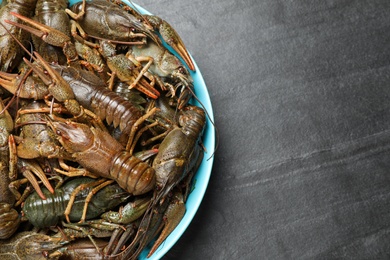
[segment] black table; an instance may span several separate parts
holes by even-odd
[[[192,223],[179,241],[166,255],[166,259],[390,259],[390,176],[389,172],[390,128],[390,0],[305,0],[286,1],[264,0],[220,1],[188,0],[136,1],[148,10],[166,19],[177,29],[200,68],[209,90],[220,135],[220,144],[216,154],[210,183],[202,204]]]

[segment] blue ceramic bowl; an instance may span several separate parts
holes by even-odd
[[[214,121],[213,111],[209,94],[203,78],[197,64],[195,63],[196,72],[190,72],[194,81],[195,93],[207,111],[209,116],[203,138],[203,143],[207,151],[201,164],[194,178],[194,188],[188,198],[186,205],[186,212],[181,222],[150,258],[145,258],[150,248],[145,249],[141,254],[140,259],[147,259],[154,260],[159,259],[174,245],[184,232],[192,220],[198,209],[205,193],[209,180],[213,164],[213,157],[210,157],[214,151],[215,143],[215,132],[210,120]],[[150,14],[148,11],[137,5],[134,6],[143,14]],[[70,5],[81,1],[79,0],[70,0]],[[123,2],[131,6],[133,5],[128,2],[130,1],[123,0]],[[196,101],[192,104],[199,106],[201,105]],[[169,46],[166,47],[178,56]]]

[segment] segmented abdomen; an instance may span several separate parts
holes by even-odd
[[[38,14],[42,12],[50,12],[48,11],[54,12],[64,10],[67,8],[68,2],[67,0],[53,0],[47,1],[49,0],[38,0],[36,6],[36,11],[35,9],[36,14]]]
[[[180,120],[180,124],[182,127],[182,132],[189,136],[193,137],[195,139],[193,140],[198,140],[201,136],[205,127],[206,121],[205,113],[203,109],[199,107],[189,105],[183,109],[182,114],[179,120]]]
[[[117,156],[113,159],[110,171],[110,175],[122,188],[127,190],[130,194],[137,195],[144,194],[149,191],[153,189],[156,181],[155,170],[146,163],[142,161],[136,157],[132,156],[127,152],[124,151],[117,154]]]
[[[107,88],[102,80],[94,74],[88,71],[79,71],[71,67],[52,65],[53,68],[60,73],[65,80],[69,84],[73,91],[76,99],[83,107],[90,110],[100,117],[102,120],[106,120],[108,124],[113,123],[114,127],[118,126],[123,133],[128,134],[136,120],[137,120],[141,117],[143,113],[138,107]]]
[[[0,202],[0,240],[2,239],[6,239],[12,236],[18,228],[20,223],[20,217],[18,213],[12,206],[12,205],[5,202]]]
[[[113,123],[114,127],[119,126],[122,132],[127,134],[130,133],[131,128],[134,124],[142,115],[142,111],[136,106],[132,104],[127,100],[108,89],[104,88],[100,89],[97,89],[94,96],[92,97],[91,110],[98,115],[101,119],[105,119],[109,125],[110,124]]]
[[[51,194],[47,189],[42,189],[47,199],[43,200],[39,197],[37,193],[35,192],[29,196],[26,200],[24,204],[23,211],[25,215],[32,224],[36,227],[42,228],[56,225],[62,218],[68,202],[69,200],[69,196],[65,196],[65,194],[62,189],[56,190],[55,194]]]

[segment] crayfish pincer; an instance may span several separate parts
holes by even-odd
[[[72,154],[72,158],[83,167],[87,170],[102,177],[115,180],[119,185],[122,188],[134,195],[139,195],[147,193],[155,187],[156,178],[155,174],[155,170],[146,163],[128,153],[121,144],[108,133],[96,128],[90,127],[84,124],[69,121],[65,123],[63,122],[50,122],[49,120],[48,124],[54,131],[58,135],[58,139],[65,149]]]
[[[65,9],[67,8],[68,2],[67,0],[53,0],[49,1],[45,0],[38,0],[36,5],[35,12],[34,20],[45,25],[53,28],[60,31],[69,37],[71,29],[70,20],[69,16],[66,14]],[[32,34],[32,38],[33,44],[36,50],[43,55],[44,59],[49,62],[53,62],[62,64],[66,64],[66,58],[64,54],[60,48],[56,47],[45,42],[40,38]]]
[[[16,12],[26,16],[31,16],[35,7],[37,0],[26,0],[22,1],[12,0],[8,0],[8,3],[0,9],[0,20],[2,24],[0,27],[0,71],[10,71],[18,65],[22,58],[23,51],[20,45],[18,45],[15,39],[24,44],[28,43],[29,34],[16,26],[4,23],[5,20],[10,20],[14,22],[19,22],[20,20],[9,13]]]

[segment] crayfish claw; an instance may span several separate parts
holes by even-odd
[[[17,85],[15,84],[17,80],[18,76],[17,74],[12,74],[0,71],[0,86],[12,93],[15,93],[17,88]]]
[[[62,47],[66,44],[65,43],[70,41],[71,40],[69,36],[68,36],[62,32],[56,29],[40,23],[15,12],[10,12],[12,15],[27,23],[31,25],[31,26],[26,25],[14,22],[9,20],[5,20],[5,22],[18,27],[27,31],[33,34],[50,44],[58,47]],[[33,26],[37,28],[30,27]]]
[[[72,64],[79,67],[78,60],[78,55],[76,49],[69,36],[59,30],[43,24],[33,20],[22,15],[14,12],[10,12],[10,14],[16,17],[32,26],[30,26],[14,22],[9,20],[5,20],[5,22],[20,28],[29,32],[35,35],[40,38],[45,42],[50,45],[62,48],[63,52],[67,59],[68,64]]]
[[[145,94],[149,97],[155,99],[157,99],[160,95],[159,91],[157,90],[152,86],[145,80],[144,79],[140,79],[139,82],[136,83],[138,84],[134,84],[134,83],[129,86],[129,89],[131,89],[135,88],[139,91]]]
[[[186,211],[183,196],[184,195],[179,192],[175,192],[173,200],[170,203],[164,214],[163,218],[164,226],[159,237],[156,240],[147,256],[148,259],[157,249],[162,243],[178,225],[182,219]]]
[[[20,167],[24,177],[27,178],[41,198],[46,200],[46,196],[43,193],[34,175],[38,177],[42,182],[44,186],[48,189],[50,193],[54,194],[54,190],[47,177],[38,163],[37,163],[32,160],[25,160],[20,158],[19,157],[18,162],[20,162]]]
[[[192,59],[185,46],[181,38],[174,28],[170,24],[164,20],[157,16],[151,15],[144,15],[143,17],[159,32],[165,42],[175,50],[188,66],[190,70],[195,71],[195,66]]]

